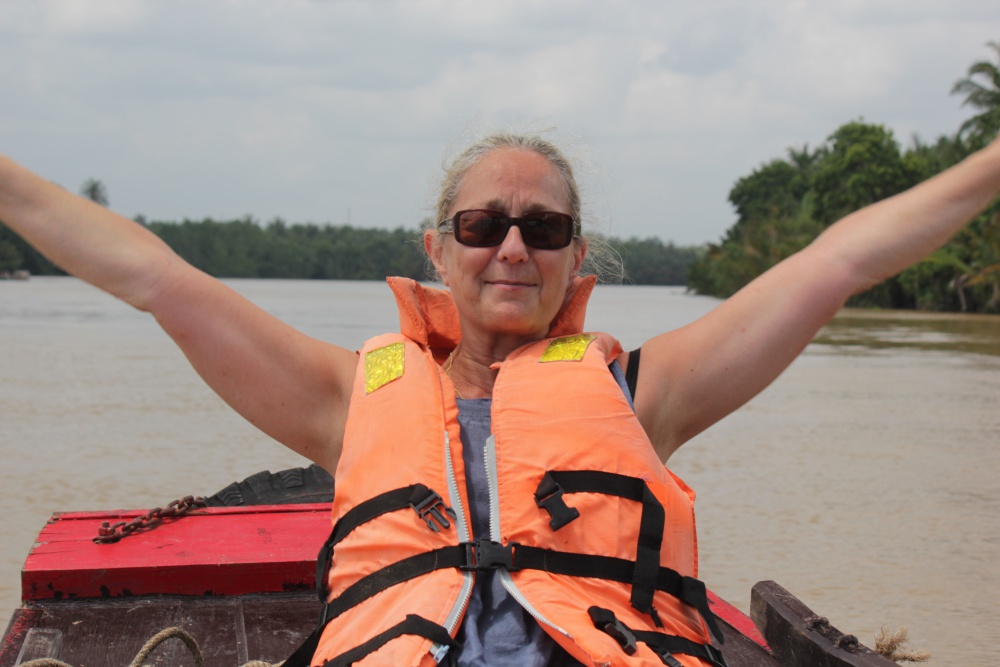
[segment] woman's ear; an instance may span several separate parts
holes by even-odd
[[[571,273],[571,277],[576,277],[580,272],[582,268],[582,264],[586,255],[588,245],[586,239],[580,239],[579,243],[573,242],[574,252],[574,261]]]
[[[447,273],[443,256],[443,248],[444,244],[442,235],[436,231],[428,229],[424,231],[423,239],[426,252],[443,284],[448,285]]]

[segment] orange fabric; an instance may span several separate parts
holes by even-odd
[[[401,333],[419,344],[429,346],[438,357],[443,349],[445,357],[457,345],[461,337],[457,310],[449,291],[427,287],[411,279],[398,277],[388,277],[387,281],[395,296],[400,316]],[[597,282],[596,276],[575,277],[563,306],[550,327],[549,335],[553,337],[577,333],[583,330],[587,301]]]
[[[659,563],[686,576],[697,576],[693,492],[661,464],[620,388],[607,368],[607,350],[617,342],[599,335],[582,362],[558,362],[542,365],[537,362],[549,341],[543,341],[521,348],[506,358],[493,391],[492,426],[496,450],[500,532],[491,538],[505,544],[514,542],[565,551],[635,560],[642,504],[603,494],[569,494],[564,497],[566,504],[577,509],[581,516],[554,533],[549,526],[549,515],[534,504],[532,496],[546,470],[601,470],[643,479],[664,508],[667,519]],[[585,609],[595,604],[612,610],[625,625],[637,629],[666,632],[706,644],[709,640],[698,612],[662,592],[655,593],[654,604],[665,627],[656,629],[650,616],[635,610],[630,603],[631,587],[614,582],[558,576],[534,569],[511,572],[511,579],[538,611],[573,638],[554,631],[548,633],[583,664],[662,665],[662,661],[642,643],[635,655],[627,659],[618,644],[605,633],[595,630]],[[677,655],[682,664],[701,665],[697,659]]]
[[[450,529],[432,533],[411,509],[390,513],[359,527],[336,547],[328,583],[332,600],[356,580],[411,555],[481,537],[565,551],[635,559],[641,504],[613,496],[587,493],[567,494],[566,502],[580,511],[581,517],[553,533],[548,514],[534,503],[534,493],[546,470],[602,470],[644,479],[667,513],[660,564],[688,576],[697,576],[693,492],[662,465],[607,366],[622,350],[615,339],[598,333],[578,361],[540,362],[551,338],[521,347],[502,362],[493,393],[492,425],[496,458],[500,535],[469,536],[467,497],[454,388],[438,364],[459,341],[458,318],[448,293],[395,277],[389,281],[398,301],[403,335],[384,335],[367,342],[361,355],[391,344],[404,342],[403,375],[366,394],[363,363],[352,398],[333,511],[334,522],[357,504],[389,490],[420,482],[437,491],[459,516]],[[611,609],[630,628],[655,631],[651,618],[630,607],[630,585],[519,569],[508,574],[550,635],[583,664],[663,665],[644,644],[629,658],[609,635],[595,629],[586,611],[593,604]],[[406,614],[417,614],[456,633],[471,590],[472,573],[445,568],[382,591],[333,620],[325,630],[312,665],[320,665],[402,621]],[[664,593],[656,593],[654,603],[667,632],[708,644],[707,631],[697,612]],[[402,636],[370,655],[357,665],[432,665],[430,640]],[[593,280],[578,280],[551,330],[558,335],[580,333]],[[689,656],[675,656],[686,667],[704,664]]]

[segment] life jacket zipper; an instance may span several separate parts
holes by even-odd
[[[495,436],[491,434],[487,439],[484,449],[484,458],[486,470],[489,495],[489,514],[490,540],[501,543],[501,531],[499,509],[498,476],[496,458]],[[502,584],[509,594],[533,617],[540,623],[546,625],[567,637],[572,638],[570,633],[547,618],[529,602],[514,582],[509,571],[500,566],[497,571]]]
[[[471,540],[466,511],[461,499],[453,462],[449,435],[446,429],[444,435],[444,450],[446,465],[446,474],[449,498],[452,508],[456,514],[455,520],[457,537],[459,542],[467,542]],[[463,572],[463,583],[458,599],[443,624],[448,633],[453,636],[472,596],[474,577],[473,572]],[[444,658],[448,650],[447,646],[432,643],[430,652],[436,663],[440,663]]]

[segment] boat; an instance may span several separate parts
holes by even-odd
[[[154,657],[157,665],[190,665],[196,651],[210,667],[240,667],[252,661],[280,663],[312,632],[321,605],[315,593],[316,551],[329,534],[333,481],[322,469],[312,466],[273,473],[263,472],[233,484],[207,499],[186,498],[167,505],[167,509],[56,513],[42,529],[22,569],[22,604],[13,614],[0,645],[0,667],[17,667],[35,660],[55,659],[76,667],[130,665],[143,650]],[[764,581],[752,587],[750,617],[709,591],[709,605],[719,620],[724,642],[717,645],[729,667],[889,667],[897,664],[862,645],[852,636],[843,634],[775,582]]]
[[[26,270],[16,270],[12,272],[4,270],[5,271],[0,271],[0,280],[17,280],[24,281],[30,279],[30,273]]]

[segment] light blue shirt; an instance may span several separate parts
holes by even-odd
[[[546,633],[538,623],[504,588],[496,571],[487,570],[477,573],[472,596],[457,638],[460,647],[457,660],[458,667],[480,667],[498,665],[517,665],[521,667],[583,667]],[[489,537],[489,497],[485,458],[485,443],[491,432],[491,399],[458,399],[459,418],[473,538]],[[618,363],[614,361],[609,368],[631,403],[631,397]]]

